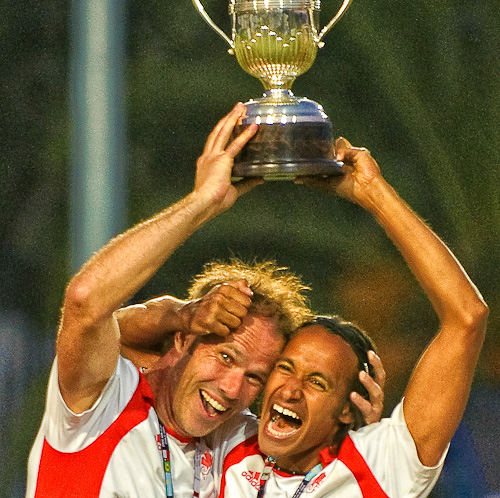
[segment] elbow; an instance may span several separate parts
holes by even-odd
[[[483,336],[485,335],[489,312],[489,308],[482,298],[478,296],[478,299],[471,305],[464,309],[461,320],[465,328],[475,335]]]
[[[85,327],[90,327],[98,323],[100,319],[100,315],[93,292],[93,287],[87,278],[82,275],[76,275],[69,283],[66,289],[63,308],[65,317],[70,318],[80,323]]]

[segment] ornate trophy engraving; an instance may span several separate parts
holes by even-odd
[[[228,37],[212,20],[206,12],[200,0],[192,0],[202,17],[230,46],[229,53],[235,54],[240,65],[244,70],[261,81],[265,89],[264,96],[245,102],[247,113],[235,132],[252,123],[260,124],[256,134],[236,158],[233,173],[235,177],[262,176],[267,179],[291,179],[302,175],[337,175],[342,173],[342,164],[334,160],[333,151],[332,124],[320,104],[306,98],[295,97],[290,89],[295,79],[311,67],[316,57],[317,49],[323,46],[322,38],[341,17],[353,0],[345,0],[337,13],[323,29],[319,30],[320,0],[230,0],[229,7],[232,25],[232,37]]]

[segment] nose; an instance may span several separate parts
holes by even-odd
[[[233,368],[225,373],[221,380],[219,384],[219,388],[225,397],[229,400],[235,400],[239,399],[241,395],[244,378],[244,373],[241,369]]]
[[[302,382],[297,376],[291,375],[286,377],[280,390],[281,394],[285,400],[299,400],[302,396]]]

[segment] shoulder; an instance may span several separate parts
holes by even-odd
[[[139,397],[143,400],[152,399],[152,395],[146,381],[139,382],[142,377],[132,363],[120,356],[114,372],[99,397],[91,408],[79,414],[74,413],[65,403],[60,392],[57,373],[57,357],[54,362],[49,379],[46,407],[42,428],[48,441],[63,451],[68,450],[67,445],[74,445],[78,440],[80,449],[88,445],[107,429],[125,409],[133,399]],[[72,447],[71,451],[79,450]]]

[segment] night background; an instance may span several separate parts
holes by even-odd
[[[498,0],[417,0],[411,1],[354,0],[349,10],[327,36],[312,68],[293,83],[293,93],[320,102],[334,124],[334,135],[347,137],[354,145],[367,147],[378,161],[386,179],[450,246],[482,293],[491,310],[488,337],[480,359],[467,412],[452,445],[444,471],[432,498],[450,498],[500,496],[500,57],[500,21]],[[0,0],[0,498],[24,497],[26,460],[42,416],[46,385],[65,285],[71,276],[71,135],[74,124],[70,114],[71,2],[62,0]],[[268,182],[238,200],[234,207],[196,232],[170,259],[133,301],[140,301],[166,292],[183,298],[189,282],[207,261],[238,256],[246,260],[271,259],[300,275],[311,288],[310,303],[315,312],[338,313],[362,326],[374,338],[387,372],[386,415],[401,397],[416,359],[437,330],[437,317],[395,248],[369,214],[346,201],[288,182]],[[259,81],[246,74],[228,52],[226,43],[205,24],[189,0],[144,0],[125,4],[125,63],[124,68],[125,142],[122,181],[126,186],[126,209],[116,206],[125,221],[122,230],[148,217],[189,193],[193,185],[195,162],[213,125],[237,102],[260,96],[263,90]],[[229,32],[228,0],[205,0],[205,6],[214,19]],[[341,2],[322,1],[322,25],[331,18]]]

